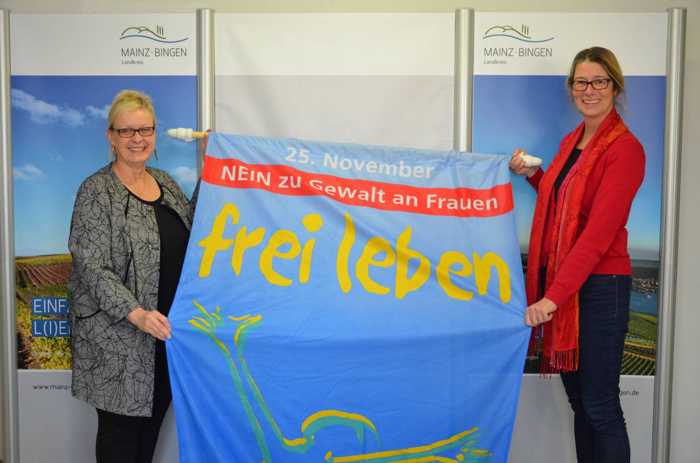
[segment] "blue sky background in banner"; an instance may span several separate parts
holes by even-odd
[[[556,153],[560,140],[580,123],[580,117],[565,90],[565,76],[505,76],[479,75],[474,77],[474,108],[473,145],[476,152],[512,153],[513,149],[518,147],[543,158],[546,167]],[[647,76],[626,76],[626,97],[623,101],[621,114],[627,125],[644,146],[646,157],[646,170],[644,182],[635,199],[628,224],[630,253],[633,259],[658,260],[663,159],[665,99],[665,77]],[[513,179],[518,235],[521,246],[526,253],[534,202],[535,192],[524,179],[518,177]]]
[[[131,88],[143,91],[153,98],[159,125],[157,145],[159,160],[152,160],[151,164],[170,172],[189,195],[192,191],[196,181],[196,146],[168,138],[162,130],[172,127],[192,127],[196,125],[196,77],[190,76],[12,76],[13,169],[15,212],[15,243],[17,256],[66,253],[68,232],[75,193],[80,183],[90,174],[108,162],[108,146],[105,136],[108,109],[115,94],[122,89]]]
[[[259,461],[263,460],[243,404],[246,396],[274,462],[322,462],[328,450],[336,456],[426,445],[478,426],[474,443],[462,444],[491,451],[491,462],[506,462],[529,331],[523,324],[524,292],[512,212],[489,218],[462,218],[424,215],[345,205],[320,196],[282,196],[263,190],[225,188],[203,183],[180,285],[170,315],[175,335],[167,343],[182,461]],[[402,179],[394,182],[425,187],[469,186],[481,189],[508,182],[507,159],[500,156],[467,157],[426,151],[378,149],[359,145],[319,144],[286,139],[271,142],[251,137],[238,137],[233,143],[219,135],[211,137],[208,153],[219,158],[230,152],[249,164],[283,163],[285,145],[308,148],[316,164],[296,167],[311,173],[387,181],[376,176],[355,176],[321,166],[319,152],[339,152],[354,159],[403,160],[410,165],[435,165],[438,175],[429,181]],[[392,295],[371,294],[363,289],[354,270],[363,246],[371,236],[381,236],[395,247],[397,238],[409,225],[413,230],[409,247],[431,258],[431,277],[423,286],[400,300]],[[500,303],[494,270],[488,294],[465,302],[447,297],[435,280],[435,267],[442,252],[457,250],[472,259],[472,253],[496,252],[506,261],[511,272],[512,300]],[[241,216],[235,225],[227,220],[223,235],[230,239],[245,225],[249,234],[258,226],[267,229],[261,246],[246,251],[239,277],[231,270],[232,249],[216,253],[209,278],[197,276],[203,249],[197,244],[209,234],[211,225],[225,202],[235,204]],[[359,443],[353,430],[341,425],[320,430],[309,453],[291,453],[281,447],[264,412],[267,407],[287,439],[301,437],[300,427],[305,418],[320,410],[333,409],[361,414],[371,420],[379,434],[378,442],[367,432],[365,443]],[[221,348],[187,322],[201,315],[193,300],[212,313],[220,305],[224,324],[216,334],[235,356],[233,330],[245,321],[233,322],[227,316],[262,315],[260,322],[249,330],[243,354],[260,394],[244,379],[237,388]],[[280,228],[296,234],[302,244],[316,238],[309,280],[305,285],[297,282],[298,260],[275,260],[275,270],[295,280],[289,287],[273,286],[262,276],[258,262],[270,235]],[[344,234],[344,212],[350,215],[358,233],[348,261],[353,287],[346,295],[339,287],[336,268],[338,248]],[[374,267],[371,278],[393,289],[395,284],[395,269]],[[302,217],[313,212],[323,217],[323,228],[311,234],[302,224]],[[473,279],[467,276],[458,283],[475,291]],[[239,374],[246,376],[241,358],[235,358]],[[454,458],[460,448],[453,448],[444,455]],[[486,175],[470,175],[470,168]]]

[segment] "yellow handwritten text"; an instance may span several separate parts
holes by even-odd
[[[231,253],[230,267],[236,276],[241,275],[247,251],[258,249],[257,265],[260,273],[270,284],[283,287],[295,284],[304,284],[310,282],[316,238],[312,236],[323,228],[323,218],[317,213],[305,214],[300,221],[308,236],[300,238],[298,232],[280,228],[269,235],[266,228],[260,227],[250,230],[244,225],[239,225],[240,213],[235,204],[227,203],[221,209],[214,219],[208,235],[198,243],[203,250],[198,272],[200,278],[209,278],[216,255],[226,251]],[[350,293],[355,281],[367,292],[379,295],[391,295],[399,300],[423,287],[429,280],[433,271],[431,260],[418,250],[411,247],[413,229],[409,226],[405,227],[394,242],[384,237],[376,236],[369,237],[364,243],[358,243],[356,227],[351,216],[347,212],[344,216],[343,234],[338,244],[336,254],[336,277],[340,290],[344,293]],[[449,298],[465,301],[472,300],[476,293],[481,296],[487,295],[493,274],[497,277],[498,297],[502,303],[508,303],[511,299],[510,269],[505,261],[495,252],[487,252],[481,255],[475,252],[470,256],[456,250],[447,250],[440,255],[434,270],[436,283]],[[292,262],[296,271],[289,272],[289,264],[285,275],[277,263],[283,261]],[[228,225],[239,226],[235,233],[226,231]],[[391,272],[392,278],[377,278],[383,272]],[[359,257],[353,258],[355,245],[359,246]],[[466,284],[469,278],[473,279],[473,284]]]

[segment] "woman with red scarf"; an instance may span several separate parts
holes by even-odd
[[[579,463],[630,463],[629,440],[619,398],[619,381],[624,343],[628,323],[631,282],[631,263],[627,248],[626,224],[633,199],[643,180],[645,157],[642,146],[625,125],[614,107],[624,91],[624,78],[615,55],[605,48],[593,47],[580,51],[573,60],[567,82],[571,97],[584,121],[562,140],[557,154],[547,170],[526,166],[517,149],[510,161],[510,169],[517,174],[526,175],[530,184],[538,191],[530,239],[526,280],[528,303],[524,322],[534,327],[533,346],[541,351],[542,369],[546,373],[560,372],[573,411],[577,458]]]

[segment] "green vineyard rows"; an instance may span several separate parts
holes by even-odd
[[[655,375],[655,370],[657,319],[655,316],[633,311],[631,311],[622,364],[622,374],[627,375]]]
[[[30,304],[33,297],[67,297],[67,273],[64,268],[70,265],[70,255],[57,255],[53,256],[22,257],[16,259],[16,304],[18,344],[18,367],[26,369],[71,369],[70,337],[32,337],[31,332],[31,319],[48,319],[52,317],[32,315]]]
[[[632,336],[655,342],[656,341],[657,325],[657,318],[654,316],[632,311],[630,315],[628,334]]]
[[[622,375],[655,375],[655,360],[637,356],[628,352],[624,352],[622,364]]]

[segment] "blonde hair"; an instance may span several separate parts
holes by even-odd
[[[119,114],[125,111],[133,111],[141,109],[148,111],[152,115],[154,126],[156,122],[155,110],[151,98],[147,95],[141,92],[134,90],[122,90],[115,96],[110,108],[108,116],[108,126],[110,129],[114,128],[113,125],[116,118]]]
[[[574,81],[574,78],[577,65],[586,61],[599,64],[603,67],[609,76],[613,84],[613,88],[615,92],[615,103],[623,95],[625,86],[624,77],[619,63],[614,53],[610,50],[603,47],[595,46],[582,50],[576,54],[572,62],[567,81],[567,86],[570,92],[571,92]]]

